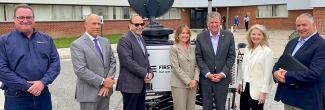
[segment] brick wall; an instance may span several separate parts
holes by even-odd
[[[313,14],[313,10],[290,10],[288,13],[288,17],[280,18],[256,18],[257,8],[257,6],[246,6],[244,7],[230,7],[229,10],[229,23],[228,25],[229,27],[233,25],[233,20],[235,15],[239,16],[240,23],[239,28],[243,29],[244,28],[243,18],[246,14],[249,15],[250,19],[250,23],[249,25],[251,26],[255,24],[260,24],[264,25],[269,29],[295,29],[295,20],[297,16],[303,13],[308,13]],[[222,15],[226,15],[227,11],[227,8],[225,7],[220,7],[222,8],[218,8],[218,12]],[[324,10],[323,14],[325,12]]]
[[[255,24],[256,20],[256,15],[255,17],[256,10],[255,6],[249,6],[245,7],[229,7],[229,16],[228,14],[229,19],[228,23],[228,27],[229,29],[231,25],[232,27],[234,23],[233,20],[235,16],[239,16],[239,21],[240,23],[238,28],[245,28],[244,26],[243,19],[243,18],[247,13],[250,17],[251,23]],[[218,12],[222,15],[220,16],[225,15],[226,17],[227,13],[227,8],[225,8],[227,7],[217,8]]]
[[[229,27],[233,25],[233,19],[235,15],[239,16],[240,23],[239,28],[243,29],[244,27],[243,18],[246,14],[250,16],[250,26],[258,23],[264,25],[269,29],[295,29],[295,21],[296,17],[302,13],[306,12],[314,15],[318,29],[321,34],[325,34],[325,8],[315,8],[312,10],[289,10],[287,18],[256,18],[256,12],[257,6],[246,6],[244,7],[229,7]],[[77,37],[83,34],[84,30],[83,21],[54,21],[52,22],[37,22],[36,25],[37,29],[48,33],[56,38],[61,37]],[[103,27],[103,34],[120,34],[128,31],[128,20],[105,20]],[[164,27],[172,28],[176,28],[179,24],[185,24],[190,25],[190,15],[191,13],[189,8],[182,8],[181,11],[181,19],[158,20],[159,23],[163,24]],[[13,22],[0,22],[0,35],[8,32],[12,30]],[[226,15],[227,9],[226,7],[221,7],[217,11],[222,15]]]
[[[323,35],[325,35],[325,8],[314,8],[313,13],[313,15],[315,19],[317,28],[319,32]]]
[[[77,37],[84,33],[84,22],[82,21],[54,21],[50,22],[36,22],[36,29],[48,33],[55,38],[64,37]],[[129,20],[106,20],[104,21],[103,30],[103,34],[119,34],[124,33],[128,31],[128,26]],[[177,26],[181,24],[185,24],[189,25],[190,23],[190,10],[188,9],[181,9],[181,19],[180,19],[158,20],[159,23],[163,24],[164,27],[172,28],[176,28]],[[14,26],[14,22],[0,22],[0,35],[1,35],[10,31],[11,31]]]

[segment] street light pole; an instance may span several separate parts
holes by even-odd
[[[208,0],[208,13],[211,13],[212,11],[212,0]]]

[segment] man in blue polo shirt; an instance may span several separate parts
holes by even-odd
[[[60,63],[58,54],[52,38],[48,35],[42,32],[40,32],[34,29],[35,22],[34,17],[33,9],[29,6],[25,4],[20,4],[22,5],[17,5],[14,11],[14,18],[15,28],[10,32],[1,37],[0,38],[0,81],[4,83],[5,97],[5,110],[52,110],[51,97],[50,93],[47,86],[49,84],[51,84],[58,75],[60,71]]]

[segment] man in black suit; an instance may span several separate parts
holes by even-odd
[[[196,47],[196,57],[200,70],[200,78],[199,82],[203,100],[203,110],[212,110],[214,102],[217,110],[225,110],[225,107],[228,87],[231,79],[231,75],[230,71],[235,61],[235,47],[233,34],[229,31],[220,29],[221,18],[220,14],[216,12],[208,13],[207,20],[207,24],[209,28],[208,30],[204,31],[197,36]]]
[[[118,44],[117,49],[118,54],[120,63],[120,70],[119,77],[117,83],[116,90],[121,92],[123,96],[123,110],[144,110],[145,94],[145,83],[149,83],[153,77],[152,70],[151,72],[148,57],[148,53],[145,46],[145,43],[141,35],[144,28],[144,22],[142,16],[136,15],[131,18],[129,25],[129,31],[121,38]]]
[[[321,37],[317,31],[313,16],[307,13],[303,13],[296,18],[296,26],[299,36],[299,37],[290,40],[284,50],[283,55],[287,54],[291,55],[307,67],[309,68],[306,70],[287,71],[280,67],[279,63],[276,63],[273,69],[273,75],[275,80],[279,83],[277,89],[274,100],[283,102],[285,110],[301,110],[299,109],[308,110],[323,110],[323,97],[324,93],[325,73],[321,71],[325,66],[325,40]],[[283,60],[281,56],[278,62],[280,62]]]

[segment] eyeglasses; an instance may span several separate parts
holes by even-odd
[[[133,25],[137,27],[141,25],[142,27],[146,24],[144,23],[132,23]]]
[[[16,16],[17,20],[22,21],[26,19],[27,20],[31,20],[35,18],[32,16],[17,16],[17,18]]]

